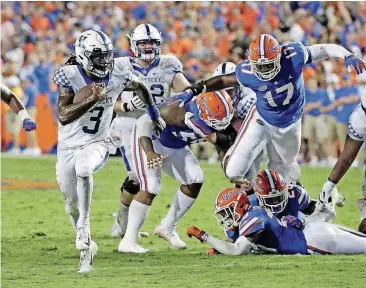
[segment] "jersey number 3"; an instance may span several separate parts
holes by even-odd
[[[290,83],[283,85],[285,86],[280,87],[275,90],[277,94],[280,94],[286,91],[287,91],[287,93],[286,97],[283,102],[282,105],[287,105],[289,104],[292,97],[293,96],[294,88],[293,84],[290,81]],[[271,107],[275,107],[279,106],[274,102],[273,96],[272,98],[272,93],[273,92],[269,91],[265,94],[264,98],[266,98],[268,102]]]
[[[93,127],[92,128],[88,126],[83,126],[83,128],[82,129],[84,133],[91,134],[95,134],[98,132],[102,116],[104,111],[104,107],[97,107],[90,111],[93,115],[94,116],[90,117],[90,122],[95,122]],[[98,112],[97,114],[94,112]]]

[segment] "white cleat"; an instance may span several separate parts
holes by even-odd
[[[180,249],[184,249],[186,248],[186,244],[181,240],[178,234],[175,229],[175,226],[171,228],[165,227],[161,224],[159,224],[156,228],[154,232],[157,236],[167,241],[172,247]]]
[[[122,239],[119,244],[118,248],[118,252],[127,253],[133,253],[140,254],[147,253],[149,250],[142,247],[136,243],[129,243],[126,241],[125,241]]]
[[[76,247],[79,251],[88,250],[90,246],[90,240],[91,242],[90,235],[90,231],[88,223],[77,227],[76,237],[76,241],[75,243]]]
[[[113,213],[113,216],[115,219],[114,223],[112,224],[111,231],[111,236],[114,237],[123,237],[125,233],[122,232],[122,229],[123,227],[125,232],[127,227],[127,226],[125,226],[121,227],[121,226],[118,219],[118,213]],[[149,236],[148,232],[139,232],[138,237],[140,238],[144,237],[148,237]],[[127,225],[127,223],[125,224]]]
[[[81,251],[80,252],[80,257],[79,266],[77,272],[80,273],[88,273],[92,271],[92,262],[94,257],[97,253],[98,249],[96,242],[92,241],[91,240],[89,249]]]

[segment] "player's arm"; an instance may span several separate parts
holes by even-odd
[[[216,91],[228,88],[233,87],[238,84],[235,73],[231,73],[233,74],[229,74],[217,76],[199,82],[187,88],[187,90],[191,90],[193,94],[194,95],[198,95],[202,93]]]
[[[179,72],[175,74],[172,85],[175,92],[179,92],[177,93],[184,91],[188,86],[189,88],[190,84],[188,80],[186,78],[182,72]]]
[[[321,105],[320,101],[316,101],[318,102],[313,102],[306,104],[304,108],[304,112],[306,113],[310,111],[315,109],[319,109],[321,106]]]
[[[205,140],[217,146],[224,151],[226,151],[234,144],[237,134],[236,130],[230,125],[229,124],[228,128],[223,131],[217,131],[205,137]]]
[[[358,74],[364,73],[362,72],[366,70],[366,65],[364,61],[360,58],[353,54],[343,47],[339,45],[335,44],[315,44],[307,47],[306,46],[307,54],[305,50],[304,56],[305,58],[305,63],[317,62],[331,58],[340,58],[344,59],[346,68],[350,67],[352,69]]]
[[[255,246],[255,242],[260,238],[260,232],[254,235],[249,237],[241,236],[233,243],[228,242],[226,241],[220,240],[194,226],[187,227],[187,235],[190,237],[194,237],[198,239],[203,243],[207,243],[213,248],[222,254],[227,255],[242,255],[246,254],[251,253],[251,248]]]
[[[26,131],[31,131],[36,129],[36,123],[32,120],[22,102],[21,101],[9,88],[2,84],[0,84],[0,92],[1,100],[7,104],[8,105],[9,105],[13,112],[17,114],[21,119],[23,123],[23,129]]]
[[[57,105],[58,109],[58,119],[62,125],[66,125],[73,122],[84,114],[96,103],[101,100],[105,99],[105,89],[101,86],[93,83],[91,94],[91,96],[83,101],[78,103],[73,103],[73,101],[75,94],[72,88],[68,87],[58,86],[59,97]]]

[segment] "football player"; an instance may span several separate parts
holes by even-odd
[[[202,171],[188,144],[206,140],[214,144],[223,146],[230,145],[227,135],[219,132],[227,128],[233,116],[232,102],[228,94],[224,91],[218,91],[213,93],[204,93],[181,107],[181,102],[179,98],[171,97],[159,108],[161,117],[165,120],[166,126],[159,137],[153,132],[150,120],[146,114],[139,118],[134,128],[132,144],[133,162],[140,185],[140,190],[136,195],[131,203],[129,211],[129,219],[126,232],[118,247],[118,252],[146,253],[148,250],[138,245],[137,240],[139,231],[145,220],[155,197],[161,190],[161,170],[182,183],[175,195],[167,215],[155,229],[155,234],[169,242],[172,247],[182,249],[186,248],[186,244],[180,239],[175,228],[177,223],[193,204],[199,194],[204,178]]]
[[[363,144],[366,139],[366,100],[361,96],[361,102],[351,114],[348,125],[348,131],[344,147],[328,179],[324,184],[320,194],[317,209],[322,209],[323,205],[326,203],[334,201],[331,192],[336,186],[336,184],[340,181],[351,166]],[[357,201],[357,205],[361,213],[361,221],[358,228],[359,232],[366,234],[366,171],[364,165],[363,174],[363,182],[361,188],[361,198]]]
[[[293,189],[286,184],[281,175],[272,170],[264,170],[259,173],[254,184],[254,190],[260,205],[256,207],[255,202],[250,201],[247,195],[240,191],[226,189],[217,196],[215,207],[215,214],[220,225],[224,227],[224,231],[233,231],[229,236],[232,242],[219,240],[194,226],[187,227],[187,234],[209,244],[220,253],[228,255],[239,255],[251,253],[259,250],[283,254],[366,254],[366,236],[346,228],[340,228],[327,222],[333,215],[329,213],[316,212],[304,219],[300,219],[293,215],[288,215],[280,219],[280,213],[284,212],[286,206],[289,199],[289,189]],[[297,209],[302,209],[300,204]],[[299,196],[298,201],[303,197]]]
[[[127,87],[135,91],[147,107],[148,112],[152,119],[153,127],[160,131],[164,125],[160,117],[159,113],[147,88],[139,78],[132,74],[131,70],[118,59],[114,59],[114,48],[108,36],[102,32],[93,30],[87,30],[78,37],[75,43],[75,56],[71,57],[64,67],[57,68],[52,80],[57,84],[59,93],[58,106],[58,145],[56,171],[57,181],[65,199],[65,209],[76,232],[76,248],[80,251],[80,262],[78,272],[90,272],[92,268],[91,263],[96,250],[96,244],[91,239],[90,224],[89,220],[91,199],[93,188],[93,174],[103,166],[108,157],[107,140],[115,102],[119,94]],[[91,87],[88,97],[77,99],[82,96],[80,91],[86,86]],[[126,106],[133,107],[131,100]]]
[[[131,69],[132,72],[145,82],[156,104],[160,104],[171,95],[172,89],[176,92],[181,92],[190,85],[183,73],[183,67],[181,63],[175,56],[169,55],[161,55],[162,38],[158,30],[152,24],[139,24],[133,31],[129,37],[130,41],[130,47],[135,57],[124,57],[118,58],[121,62]],[[116,219],[112,227],[112,236],[123,236],[127,226],[129,206],[134,196],[139,190],[139,184],[132,164],[131,141],[133,128],[138,118],[142,115],[144,104],[134,93],[125,91],[121,96],[121,101],[116,101],[115,110],[118,113],[111,126],[111,133],[114,144],[120,149],[128,175],[121,186],[120,207],[118,213],[114,214]],[[127,104],[132,100],[134,107],[139,109],[131,112]]]
[[[13,112],[17,114],[21,119],[23,123],[23,129],[28,132],[36,129],[36,121],[32,120],[22,102],[21,101],[9,88],[2,84],[0,84],[0,92],[1,100],[4,102],[8,105],[9,105]]]
[[[277,171],[283,175],[286,181],[298,180],[300,176],[300,170],[295,159],[300,147],[301,137],[301,121],[305,100],[302,72],[305,65],[330,58],[344,58],[345,66],[359,74],[365,70],[363,60],[354,55],[344,48],[335,44],[318,44],[306,46],[300,43],[291,43],[281,46],[275,38],[267,34],[262,34],[251,42],[249,50],[249,59],[238,64],[235,73],[228,75],[214,77],[200,82],[192,86],[180,95],[188,100],[195,95],[207,91],[214,91],[234,86],[238,83],[243,86],[252,89],[257,96],[256,106],[252,108],[242,126],[225,169],[227,177],[231,178],[245,175],[253,161],[267,143],[269,163],[268,167]],[[248,138],[252,141],[244,141]]]

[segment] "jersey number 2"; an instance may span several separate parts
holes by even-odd
[[[90,119],[91,122],[95,122],[94,127],[92,128],[87,127],[89,126],[83,126],[82,130],[83,130],[84,133],[91,134],[95,134],[98,132],[102,116],[104,111],[104,107],[97,107],[90,111],[93,115]],[[94,113],[96,111],[98,112],[96,116]]]
[[[290,83],[283,85],[285,86],[280,87],[275,90],[277,94],[287,91],[287,95],[285,99],[282,104],[283,105],[287,105],[290,103],[290,99],[291,99],[293,95],[294,87],[292,83],[290,81]],[[271,107],[275,107],[279,106],[274,102],[271,91],[269,91],[265,94],[264,98],[266,98],[268,102]]]
[[[154,100],[155,104],[159,104],[165,100],[161,98],[164,94],[164,88],[162,84],[153,84],[152,86],[151,84],[150,91],[152,92],[151,94]],[[156,97],[160,98],[159,99],[159,102],[157,102],[157,98]]]

